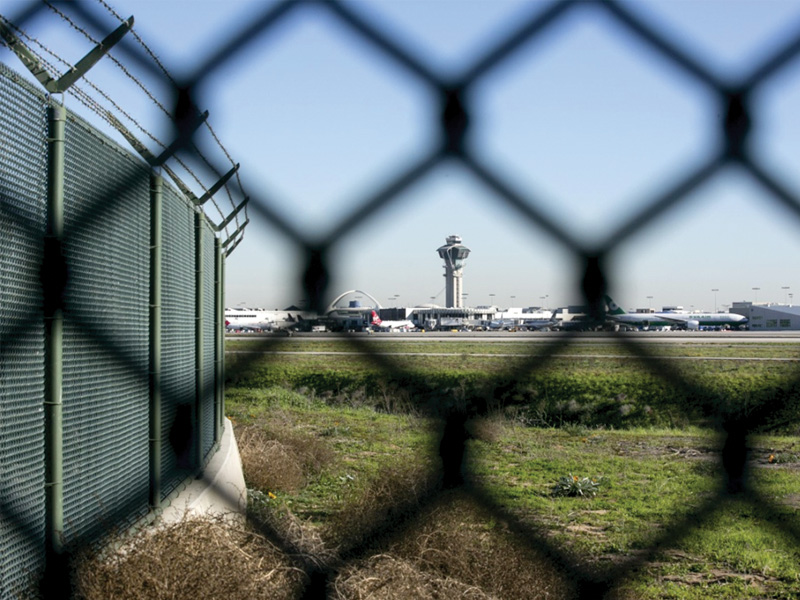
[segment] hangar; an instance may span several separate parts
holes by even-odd
[[[748,318],[749,329],[755,331],[781,331],[800,330],[800,306],[795,305],[775,304],[768,303],[760,304],[749,302],[735,302],[729,312],[740,314]]]

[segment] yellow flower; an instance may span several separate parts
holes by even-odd
[[[276,499],[277,497],[274,493],[270,492],[268,492],[268,497],[271,499]]]
[[[573,480],[576,482],[578,481],[578,477],[577,476],[573,476]]]
[[[775,458],[774,454],[770,454],[769,459],[768,457],[768,462],[771,463],[775,462]]]

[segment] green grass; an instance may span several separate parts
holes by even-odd
[[[432,342],[427,346],[417,342],[374,343],[376,348],[394,349],[398,354],[380,357],[351,354],[311,354],[324,348],[347,348],[346,341],[293,341],[297,354],[232,353],[227,356],[227,373],[232,386],[257,389],[279,386],[306,390],[309,394],[325,397],[329,404],[350,404],[355,396],[367,397],[377,405],[394,410],[398,404],[415,406],[419,409],[436,409],[463,402],[480,410],[511,406],[532,424],[543,426],[579,425],[612,427],[709,425],[718,415],[745,418],[764,407],[770,407],[762,427],[792,431],[800,406],[797,381],[800,363],[761,359],[791,358],[797,351],[795,345],[774,345],[759,352],[771,356],[733,361],[708,359],[725,349],[716,347],[689,347],[683,352],[703,355],[707,360],[684,360],[620,358],[620,347],[572,344],[568,350],[577,354],[559,355],[547,360],[522,354],[525,344],[485,344],[486,350],[507,345],[517,350],[503,356],[472,353],[474,343],[465,342],[460,353],[449,347],[443,355],[441,342]],[[407,353],[410,343],[427,349],[424,353]],[[670,345],[658,346],[657,352],[679,351]],[[758,344],[749,353],[758,353]]]
[[[350,340],[339,338],[323,339],[265,338],[256,336],[245,339],[226,339],[226,350],[244,352],[346,352],[359,351],[366,347],[375,352],[412,354],[417,353],[500,355],[511,354],[525,355],[541,353],[552,340],[548,338],[519,338],[487,343],[472,339],[466,340],[440,340],[426,341],[423,333],[418,337],[408,337],[389,339],[378,337],[360,337]],[[734,340],[728,343],[703,344],[687,337],[685,342],[667,344],[654,342],[644,336],[635,338],[637,345],[658,356],[687,357],[780,358],[800,359],[800,344],[738,343]],[[626,345],[609,341],[589,343],[577,341],[569,343],[559,349],[558,353],[573,355],[630,355]]]
[[[750,437],[749,478],[754,495],[718,496],[723,477],[718,458],[723,439],[701,419],[695,419],[664,381],[623,360],[586,357],[550,365],[489,407],[490,417],[470,420],[466,459],[468,483],[569,557],[602,573],[620,566],[627,575],[616,592],[620,598],[800,598],[800,547],[792,533],[800,536],[800,443],[793,437],[762,433]],[[415,482],[438,473],[438,412],[402,388],[378,387],[375,366],[366,361],[283,355],[249,362],[250,372],[227,390],[228,411],[240,432],[252,428],[279,433],[289,429],[331,449],[333,458],[307,476],[301,489],[281,490],[278,484],[260,490],[274,495],[261,510],[287,511],[316,530],[329,547],[358,542],[382,518],[391,520],[391,505],[415,501]],[[766,362],[720,363],[705,360],[691,366],[713,394],[726,395],[730,411],[758,403],[764,388],[786,386],[796,367],[792,363]],[[456,356],[454,363],[409,356],[408,368],[449,388],[438,398],[468,406],[469,394],[494,389],[477,386],[491,380],[484,370],[491,359]],[[553,487],[560,478],[573,475],[601,481],[597,495],[591,498],[554,496]],[[303,383],[292,391],[284,385],[259,386],[256,381],[273,381],[270,372],[283,373],[289,383]],[[607,421],[628,404],[635,419]],[[645,398],[659,418],[635,414],[644,407]],[[506,531],[491,518],[482,531]],[[792,346],[762,351],[778,355],[795,352]],[[638,557],[645,562],[631,571],[622,567]],[[475,390],[454,384],[464,374]],[[549,423],[535,417],[549,410]],[[683,408],[683,414],[669,417],[669,411]],[[312,379],[321,370],[327,379]]]

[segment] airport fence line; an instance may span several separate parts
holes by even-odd
[[[53,557],[152,516],[204,466],[216,449],[221,434],[222,396],[218,367],[221,360],[222,245],[204,213],[136,155],[124,149],[0,64],[0,215],[2,230],[0,260],[0,493],[0,598],[10,598],[22,591]]]
[[[194,75],[174,88],[180,97],[175,114],[200,105],[203,83],[217,71],[233,66],[254,41],[275,37],[290,17],[307,10],[322,10],[333,22],[432,91],[440,111],[436,143],[405,171],[388,175],[381,185],[321,238],[307,234],[279,217],[264,194],[252,194],[250,213],[279,230],[305,252],[306,262],[301,276],[311,308],[323,308],[331,254],[354,229],[399,198],[403,192],[445,162],[456,161],[531,226],[531,235],[547,234],[576,257],[585,300],[598,324],[604,320],[603,298],[612,274],[607,267],[619,247],[632,235],[681,204],[722,169],[734,166],[745,172],[778,203],[800,218],[800,200],[747,144],[754,124],[750,99],[800,54],[800,33],[760,61],[746,76],[734,81],[721,80],[703,61],[622,3],[611,1],[537,3],[531,14],[457,76],[445,76],[410,50],[389,30],[370,21],[354,4],[335,1],[282,1],[262,7],[244,28],[223,38],[216,53],[195,65]],[[597,245],[587,246],[540,208],[541,200],[529,196],[480,159],[470,146],[469,129],[481,116],[469,107],[470,91],[488,75],[560,24],[574,11],[597,10],[717,98],[723,108],[718,122],[721,144],[705,158],[653,196],[642,198],[641,209]],[[48,445],[42,436],[49,418],[38,391],[49,363],[43,345],[47,335],[39,305],[49,314],[49,280],[37,283],[39,264],[56,263],[59,257],[39,242],[48,230],[45,209],[37,202],[48,186],[27,172],[41,173],[47,162],[47,117],[22,85],[3,93],[3,128],[22,138],[21,124],[37,133],[13,157],[3,155],[3,197],[4,257],[13,250],[17,259],[3,270],[3,293],[13,289],[13,298],[3,298],[4,382],[14,375],[15,387],[4,391],[3,408],[7,413],[0,424],[14,436],[19,466],[12,474],[3,464],[3,544],[15,544],[16,567],[41,564],[46,516],[43,506]],[[780,415],[793,424],[792,403],[800,388],[796,379],[789,390],[764,390],[763,402],[745,417],[722,413],[712,401],[700,408],[718,421],[722,436],[718,490],[694,515],[665,523],[652,546],[601,571],[575,560],[464,479],[468,420],[486,413],[487,403],[440,408],[442,482],[427,493],[430,500],[448,488],[461,488],[494,515],[513,525],[515,533],[572,575],[576,598],[594,599],[610,594],[657,555],[713,517],[724,499],[734,496],[759,507],[766,523],[777,526],[800,546],[800,525],[769,521],[778,504],[753,486],[747,472],[747,436]],[[206,280],[199,283],[189,274],[171,272],[194,252],[195,263],[211,264],[209,236],[192,229],[192,211],[176,202],[169,208],[164,191],[164,228],[175,228],[164,245],[164,307],[170,302],[170,325],[163,324],[162,362],[161,401],[172,408],[163,412],[160,428],[163,452],[174,432],[167,423],[179,420],[187,397],[210,394],[211,380],[199,377],[192,382],[186,372],[192,361],[182,350],[194,340],[196,354],[211,346],[212,332],[196,329],[193,336],[173,318],[187,309],[207,311]],[[98,311],[106,310],[92,301],[91,281],[81,279],[91,267],[69,262],[74,253],[91,252],[69,236],[74,244],[65,255],[71,268],[65,287],[65,307],[79,326],[68,330],[81,350],[112,370],[124,365],[130,381],[130,404],[146,404],[143,338],[134,323],[118,323],[113,331],[97,327]],[[109,490],[108,519],[144,513],[148,507],[142,413],[128,416],[137,433],[130,442],[134,485],[123,492]],[[366,545],[344,549],[335,565],[320,559],[297,564],[308,575],[303,598],[325,598],[337,573],[370,550]],[[619,337],[648,370],[687,393],[682,397],[714,397],[701,383],[686,381],[664,361],[656,361],[647,346]],[[147,220],[134,206],[117,207],[114,201],[82,212],[81,229],[106,221],[106,210],[130,222]],[[116,156],[120,164],[111,185],[120,196],[131,187],[146,187],[147,175]],[[374,354],[354,337],[353,344],[380,367],[401,375],[403,368],[389,357]],[[84,380],[64,378],[79,393],[93,397],[109,378]],[[176,480],[186,457],[178,455],[174,463],[163,459],[161,482]],[[502,376],[511,388],[520,375],[543,367],[548,361],[533,357],[525,367]],[[293,542],[266,523],[256,523],[276,544],[292,554]],[[14,22],[20,26],[45,8],[33,2]],[[374,543],[393,534],[380,525],[362,537]],[[89,531],[89,525],[69,518],[68,538]],[[201,411],[197,425],[208,436],[217,422]],[[76,430],[65,443],[76,455],[85,435]],[[81,493],[70,485],[68,506],[77,512]],[[125,300],[147,296],[145,289],[127,286]],[[568,339],[552,343],[546,353],[551,356],[572,342]],[[76,10],[89,22],[93,12],[80,3]],[[106,273],[109,285],[133,286]],[[195,240],[195,247],[177,242],[181,235]],[[71,409],[63,411],[71,423],[80,419]],[[140,311],[130,309],[130,319],[147,319]],[[10,122],[4,115],[11,110],[22,113]],[[16,480],[23,481],[13,494],[7,489]],[[12,181],[14,204],[6,207]],[[203,454],[207,446],[196,445],[193,452]],[[5,316],[16,306],[14,321]],[[97,469],[113,468],[103,461]],[[413,510],[405,521],[413,525]],[[65,460],[78,460],[65,452]]]

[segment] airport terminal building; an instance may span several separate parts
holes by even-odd
[[[749,302],[734,302],[730,312],[742,315],[748,318],[748,326],[751,331],[783,331],[800,330],[800,306],[768,303],[760,304]]]

